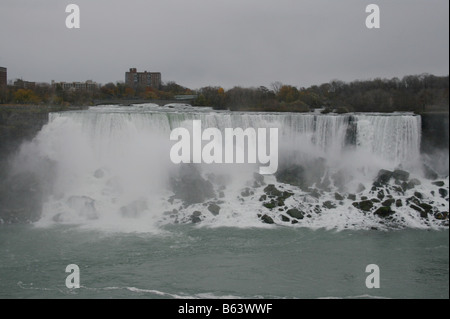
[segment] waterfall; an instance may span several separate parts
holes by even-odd
[[[192,130],[192,120],[201,120],[203,129],[213,127],[222,131],[226,128],[279,128],[279,156],[282,167],[295,166],[309,176],[316,174],[321,183],[331,180],[324,189],[348,192],[355,191],[358,185],[371,183],[379,170],[402,168],[419,175],[421,170],[420,155],[421,117],[410,114],[366,114],[328,115],[289,113],[238,113],[194,108],[181,110],[141,106],[137,107],[112,107],[92,108],[87,111],[52,113],[47,124],[32,142],[23,146],[14,163],[13,172],[35,171],[46,185],[41,222],[45,224],[58,222],[73,223],[85,222],[113,226],[133,223],[132,229],[138,225],[154,225],[173,216],[178,222],[187,216],[180,217],[181,212],[193,208],[201,210],[209,203],[188,205],[174,199],[173,182],[178,175],[179,166],[171,163],[169,155],[173,142],[169,140],[170,131],[181,126]],[[221,215],[229,221],[234,215],[239,220],[246,219],[250,226],[255,224],[242,210],[262,211],[258,199],[242,208],[246,195],[238,195],[243,192],[255,193],[244,189],[248,187],[256,168],[250,165],[224,165],[217,168],[212,165],[198,165],[200,182],[195,179],[193,183],[206,183],[202,189],[210,188],[217,198],[222,193],[220,203],[228,206]],[[277,183],[275,176],[266,176],[267,183]],[[218,179],[229,180],[226,190],[224,184],[216,183]]]

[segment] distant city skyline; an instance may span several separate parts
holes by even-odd
[[[268,86],[277,81],[299,87],[325,83],[335,79],[346,81],[399,77],[425,73],[441,76],[449,74],[449,2],[445,0],[409,0],[387,1],[345,0],[341,1],[321,0],[294,1],[290,0],[239,0],[219,1],[193,0],[137,1],[101,0],[97,1],[75,0],[81,11],[81,29],[67,29],[65,25],[67,3],[55,0],[38,1],[4,0],[0,4],[0,38],[2,42],[0,66],[8,68],[8,80],[20,79],[36,82],[81,82],[92,80],[101,84],[124,82],[124,73],[132,67],[141,70],[156,70],[162,73],[162,82],[174,81],[193,90],[206,86],[221,86],[227,89],[236,86]],[[367,4],[379,4],[381,15],[381,29],[367,29],[365,25]]]

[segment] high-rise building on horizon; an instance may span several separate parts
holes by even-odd
[[[7,85],[7,68],[4,67],[0,67],[0,88],[8,86]]]
[[[157,89],[161,87],[161,72],[146,72],[148,71],[141,72],[137,72],[137,68],[130,68],[130,70],[125,73],[125,83],[131,87],[135,88],[140,87],[149,87]]]

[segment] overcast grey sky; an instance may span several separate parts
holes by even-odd
[[[216,85],[230,88],[236,85],[247,86],[269,85],[276,81],[297,86],[308,86],[336,79],[347,81],[361,79],[401,77],[405,75],[426,73],[449,75],[449,0],[193,0],[0,0],[0,66],[8,67],[8,79],[22,78],[26,80],[39,82],[62,81],[83,81],[91,79],[100,83],[124,81],[124,74],[131,66],[142,70],[162,72],[163,81],[173,81],[194,89],[209,85]],[[64,8],[71,3],[77,4],[81,11],[81,29],[66,29],[65,22],[67,15]],[[367,29],[365,25],[367,4],[378,4],[381,11],[381,29]]]

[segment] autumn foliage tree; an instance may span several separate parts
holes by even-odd
[[[18,89],[14,94],[14,99],[15,103],[22,104],[39,104],[42,100],[37,96],[33,90],[27,89]]]

